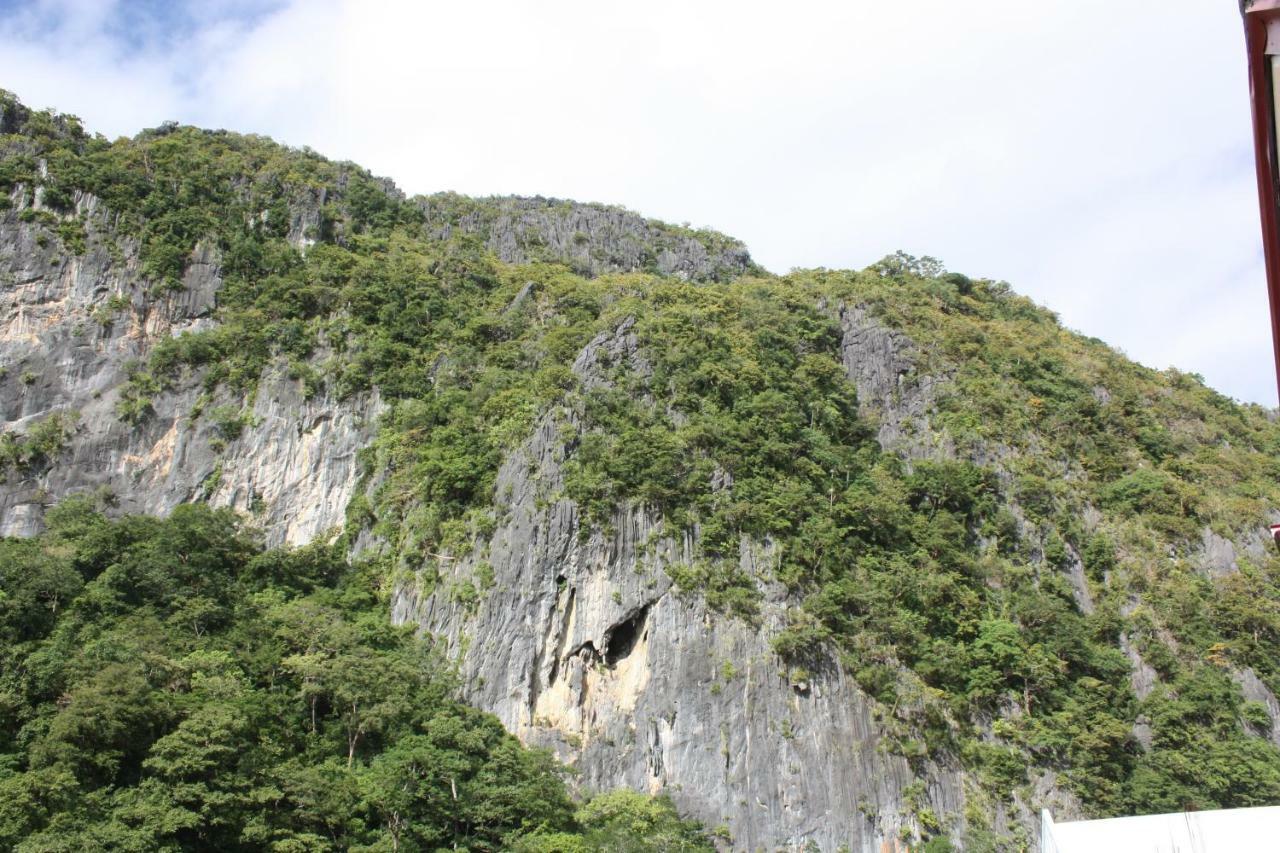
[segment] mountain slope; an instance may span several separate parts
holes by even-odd
[[[581,850],[604,845],[712,850],[697,828],[678,819],[669,803],[622,790],[599,797],[574,812],[557,764],[545,753],[523,750],[493,717],[452,701],[453,680],[430,644],[390,627],[365,578],[345,564],[340,548],[320,545],[288,552],[262,551],[231,511],[197,504],[178,507],[167,520],[135,515],[109,523],[82,498],[72,498],[50,513],[50,532],[34,540],[0,540],[0,734],[0,842],[7,850],[262,850],[366,849]]]
[[[2,335],[6,481],[0,493],[5,532],[36,533],[43,505],[92,488],[124,509],[161,513],[192,499],[233,506],[259,522],[271,543],[334,537],[367,568],[396,621],[418,624],[444,642],[459,668],[462,695],[579,770],[584,787],[661,790],[739,849],[786,845],[874,849],[887,839],[943,839],[972,850],[1031,843],[1038,808],[1093,815],[1280,802],[1280,589],[1265,525],[1277,516],[1280,431],[1266,411],[1227,400],[1190,375],[1144,369],[997,283],[946,272],[934,261],[895,255],[866,270],[764,274],[735,240],[646,221],[619,209],[535,199],[408,198],[359,169],[251,137],[171,126],[112,143],[86,136],[72,119],[27,111],[10,98],[1,107],[0,274],[10,322]]]

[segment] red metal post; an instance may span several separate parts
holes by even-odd
[[[1247,50],[1256,165],[1275,364],[1278,392],[1280,392],[1280,166],[1277,162],[1276,109],[1270,54],[1280,53],[1280,0],[1241,0]],[[1268,30],[1273,31],[1273,44],[1268,51]]]

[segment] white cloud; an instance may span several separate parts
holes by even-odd
[[[58,106],[108,134],[128,133],[170,119],[261,133],[366,165],[412,192],[531,193],[619,203],[657,217],[708,225],[744,239],[766,267],[862,266],[897,248],[943,258],[954,269],[1003,279],[1057,311],[1070,326],[1113,343],[1144,363],[1198,372],[1229,395],[1271,404],[1275,394],[1253,179],[1241,26],[1233,7],[1196,0],[1120,4],[1110,0],[996,0],[964,5],[945,0],[770,3],[656,0],[640,5],[591,2],[373,2],[297,0],[268,8],[236,1],[180,7],[156,28],[121,29],[141,13],[126,4],[49,0],[0,16],[0,83],[33,104]]]

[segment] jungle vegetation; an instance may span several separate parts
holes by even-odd
[[[24,655],[70,668],[92,648],[102,620],[151,621],[133,632],[166,662],[160,682],[149,671],[112,679],[112,689],[261,697],[267,705],[201,723],[205,700],[138,706],[154,755],[97,733],[60,759],[61,717],[79,706],[65,683],[95,683],[103,668],[41,675],[12,701],[22,710],[6,731],[23,732],[3,782],[132,793],[74,794],[76,826],[141,827],[152,802],[145,780],[198,772],[166,751],[190,724],[219,726],[229,739],[270,722],[281,741],[255,761],[304,761],[338,774],[351,803],[366,795],[346,770],[402,769],[413,761],[387,733],[432,728],[412,714],[353,739],[340,703],[288,662],[307,655],[290,621],[318,608],[362,649],[394,649],[385,666],[420,669],[415,656],[428,654],[372,616],[372,593],[404,567],[430,574],[431,554],[466,548],[496,525],[495,478],[500,461],[526,438],[538,418],[570,413],[583,425],[571,448],[564,495],[606,527],[625,503],[642,503],[660,511],[671,529],[699,529],[698,561],[669,569],[684,595],[700,596],[727,618],[754,619],[763,581],[785,583],[793,602],[789,627],[773,639],[798,678],[843,666],[878,704],[892,747],[913,762],[952,761],[972,770],[990,796],[1005,800],[1051,771],[1096,816],[1280,803],[1280,756],[1265,705],[1246,701],[1237,683],[1246,668],[1280,693],[1280,565],[1274,551],[1240,549],[1232,571],[1208,572],[1200,561],[1206,536],[1254,540],[1280,505],[1280,427],[1258,406],[1239,404],[1205,386],[1199,376],[1135,364],[1103,343],[1063,328],[1055,316],[1001,283],[974,278],[898,253],[861,271],[753,272],[731,281],[689,282],[642,271],[585,278],[551,259],[502,264],[476,235],[439,238],[425,227],[420,208],[351,164],[334,163],[265,139],[172,125],[112,142],[82,131],[73,118],[30,112],[20,130],[0,138],[0,194],[42,191],[44,212],[37,218],[70,252],[121,238],[96,230],[77,215],[76,198],[91,192],[117,216],[119,233],[133,239],[155,286],[155,299],[181,284],[184,263],[203,240],[223,257],[217,327],[159,343],[129,381],[120,416],[145,420],[154,395],[192,377],[210,392],[233,392],[247,407],[263,369],[276,360],[310,391],[339,399],[377,388],[391,406],[364,460],[382,474],[349,509],[349,536],[366,527],[390,544],[379,561],[343,570],[326,549],[252,555],[227,517],[189,508],[172,522],[99,520],[84,523],[98,534],[151,530],[162,542],[179,530],[185,518],[209,532],[195,551],[244,566],[211,586],[207,615],[164,598],[146,571],[77,555],[89,546],[64,526],[37,543],[8,543],[32,565],[58,565],[76,592],[58,593]],[[915,373],[902,379],[904,389],[926,376],[938,378],[925,420],[911,423],[927,453],[887,452],[878,441],[874,414],[862,410],[843,363],[841,306],[860,307],[914,343]],[[473,773],[498,754],[518,767],[531,812],[505,812],[482,830],[469,819],[442,826],[491,844],[532,828],[575,831],[572,810],[544,758],[518,751],[487,720],[449,701],[443,675],[414,687],[430,698],[420,705],[485,743]],[[610,383],[587,389],[570,367],[591,338],[632,322],[645,362],[609,365]],[[193,815],[265,796],[206,771],[186,802],[162,806]],[[777,557],[768,579],[742,576],[736,557],[741,537],[774,545]],[[324,197],[320,226],[305,251],[286,239],[296,209]],[[321,817],[297,827],[247,823],[254,830],[333,838]],[[1135,656],[1159,673],[1155,688],[1140,699],[1130,680]],[[358,834],[386,824],[374,800],[360,800],[368,818]],[[140,571],[141,591],[99,590]]]
[[[378,579],[346,563],[341,546],[321,544],[294,550],[264,550],[233,512],[195,504],[178,507],[168,520],[137,516],[108,521],[89,499],[74,498],[50,510],[48,532],[33,540],[0,540],[0,848],[19,851],[122,850],[489,850],[564,851],[610,849],[711,850],[698,828],[681,820],[667,801],[620,790],[577,804],[568,795],[563,769],[549,753],[524,749],[493,717],[456,702],[451,671],[428,641],[391,625],[378,597]]]

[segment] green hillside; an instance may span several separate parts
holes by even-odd
[[[671,570],[682,593],[703,597],[727,619],[754,620],[765,581],[782,583],[791,597],[789,627],[772,640],[798,685],[840,666],[872,697],[895,752],[971,770],[991,802],[1006,801],[1049,772],[1095,816],[1280,803],[1280,758],[1266,705],[1246,699],[1239,685],[1246,670],[1280,693],[1280,560],[1261,538],[1280,505],[1280,430],[1269,411],[1228,400],[1191,374],[1143,368],[1101,342],[1064,329],[1053,314],[997,283],[946,271],[936,262],[896,254],[862,271],[815,270],[685,279],[647,268],[588,277],[536,244],[517,265],[499,260],[479,232],[438,226],[501,201],[404,199],[362,170],[254,137],[171,126],[113,142],[84,134],[73,119],[23,110],[11,97],[0,108],[0,198],[42,187],[42,208],[21,211],[74,255],[91,239],[74,213],[76,192],[93,193],[118,217],[118,239],[136,239],[158,295],[177,286],[197,241],[213,241],[223,258],[216,327],[162,341],[131,377],[118,417],[143,424],[154,396],[182,381],[235,392],[245,407],[196,407],[190,417],[215,419],[233,436],[269,360],[284,355],[308,389],[348,396],[375,386],[391,407],[364,459],[366,490],[349,506],[347,530],[333,547],[258,554],[226,515],[192,508],[164,524],[134,518],[111,524],[74,507],[42,542],[5,544],[0,783],[3,832],[152,832],[182,847],[196,830],[248,844],[296,835],[299,850],[395,834],[379,786],[417,760],[464,765],[474,783],[464,804],[419,797],[445,835],[416,843],[498,845],[531,828],[575,832],[595,818],[573,810],[545,757],[520,751],[493,723],[452,703],[446,675],[421,676],[420,647],[385,624],[379,596],[434,555],[465,551],[499,519],[498,466],[549,411],[584,425],[570,447],[565,492],[597,526],[629,502],[657,508],[672,527],[697,531],[695,561]],[[901,337],[913,365],[881,404],[891,409],[913,393],[924,408],[901,418],[898,447],[881,447],[877,418],[849,380],[841,311],[855,308]],[[570,367],[588,341],[631,322],[642,357],[604,366],[613,382],[586,388]],[[736,559],[741,537],[777,545],[773,578],[746,577]],[[286,240],[295,209],[320,198],[321,220],[304,251]],[[131,704],[115,732],[84,729],[87,702]],[[310,667],[375,664],[338,697]],[[315,662],[309,620],[319,620],[350,646]],[[364,530],[389,546],[349,570],[342,555]],[[324,780],[326,802],[289,789],[292,767]],[[980,808],[967,816],[974,850],[998,844]],[[278,826],[262,804],[291,797],[297,825]],[[671,229],[717,253],[733,242],[719,234]],[[366,737],[342,704],[379,709]],[[1208,542],[1231,541],[1231,566],[1210,566]],[[1136,660],[1157,676],[1143,699],[1132,688]],[[454,592],[460,606],[485,594],[484,578]],[[407,684],[422,697],[409,702],[388,683]],[[210,564],[209,577],[185,567],[189,558]]]
[[[135,516],[108,522],[85,500],[70,500],[53,511],[48,534],[37,540],[0,540],[0,846],[21,851],[106,850],[398,850],[471,849],[578,850],[613,845],[691,850],[711,849],[693,827],[681,822],[668,803],[625,792],[605,794],[574,810],[558,765],[546,753],[526,751],[491,717],[450,700],[455,684],[430,644],[390,625],[375,600],[376,579],[348,567],[338,547],[318,546],[286,552],[262,550],[244,530],[234,513],[197,504],[178,508],[167,521]]]

